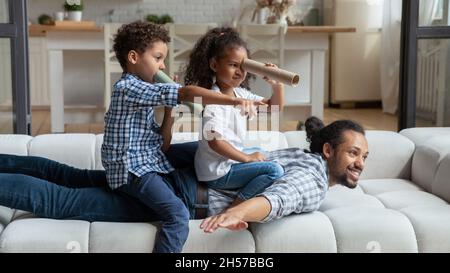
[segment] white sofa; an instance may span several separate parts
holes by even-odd
[[[399,134],[385,131],[367,131],[370,153],[359,186],[353,190],[338,186],[331,188],[319,211],[313,213],[289,216],[279,220],[264,224],[252,223],[247,231],[237,232],[222,230],[212,234],[205,234],[198,228],[200,220],[191,220],[189,237],[183,252],[450,252],[450,150],[450,128],[406,129]],[[151,252],[157,227],[154,223],[119,223],[45,219],[37,218],[29,213],[0,206],[0,252]],[[81,134],[58,134],[33,137],[17,135],[0,135],[0,153],[43,156],[78,167],[92,169],[102,169],[99,150],[103,135]],[[268,151],[288,147],[308,147],[304,132],[250,132],[246,146],[260,146]],[[175,143],[195,139],[197,134],[181,133],[174,136]]]

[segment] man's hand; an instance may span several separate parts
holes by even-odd
[[[204,230],[205,233],[212,233],[219,228],[225,228],[229,229],[233,231],[237,231],[245,229],[248,227],[248,223],[242,220],[242,218],[237,214],[227,211],[217,215],[211,216],[203,220],[200,226],[200,228]]]
[[[248,155],[247,154],[247,158],[246,163],[253,162],[261,162],[266,160],[266,158],[264,154],[260,152],[255,152]]]

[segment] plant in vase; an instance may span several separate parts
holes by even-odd
[[[287,17],[290,10],[296,3],[296,0],[256,0],[257,7],[254,12],[252,21],[254,20],[257,14],[263,9],[267,8],[269,11],[269,15],[267,19],[267,23],[274,23],[287,24]]]
[[[82,17],[82,12],[84,8],[83,1],[81,0],[66,0],[64,4],[64,8],[67,13],[68,11],[68,19],[74,21],[81,21]]]

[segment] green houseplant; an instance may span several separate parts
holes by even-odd
[[[82,12],[84,9],[84,7],[83,0],[66,0],[64,4],[64,8],[67,13],[68,11],[68,19],[74,21],[81,21],[82,17]]]
[[[174,22],[171,16],[167,14],[166,14],[159,16],[155,14],[148,14],[146,18],[148,22],[151,22],[157,24],[161,24],[172,23]]]

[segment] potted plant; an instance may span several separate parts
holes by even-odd
[[[163,24],[172,23],[174,22],[171,16],[167,14],[165,14],[161,16],[159,16],[155,14],[148,14],[146,18],[148,22],[151,22],[157,24]]]
[[[81,21],[82,17],[82,12],[84,8],[82,0],[66,0],[64,4],[64,8],[67,13],[68,11],[68,19],[74,21]]]

